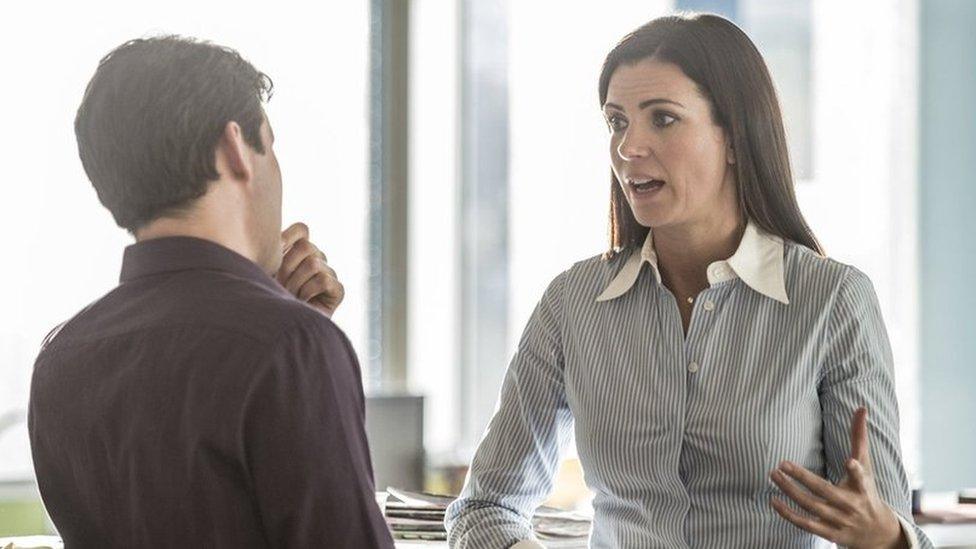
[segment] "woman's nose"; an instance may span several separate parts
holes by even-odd
[[[617,147],[617,153],[621,159],[628,161],[649,156],[651,153],[650,143],[645,134],[632,127],[626,132]]]

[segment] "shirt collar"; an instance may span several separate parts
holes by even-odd
[[[785,304],[790,304],[785,290],[784,243],[782,238],[766,233],[759,228],[753,221],[749,220],[739,245],[732,257],[711,263],[707,270],[708,284],[713,285],[738,277],[748,286],[763,295]],[[649,231],[641,250],[633,252],[618,273],[602,293],[597,297],[597,301],[608,301],[624,295],[634,285],[645,262],[650,265],[658,283],[662,281],[653,244],[652,231]]]
[[[190,270],[213,270],[227,272],[257,283],[277,292],[287,292],[255,263],[249,259],[221,245],[211,241],[192,237],[179,236],[159,238],[137,242],[125,248],[120,277],[120,284],[136,279],[163,273]]]

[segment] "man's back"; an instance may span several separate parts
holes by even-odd
[[[29,419],[34,460],[42,496],[68,547],[204,546],[209,547],[307,546],[312,547],[393,547],[374,499],[371,468],[363,427],[363,402],[358,366],[348,340],[325,316],[296,300],[252,262],[214,243],[190,238],[167,238],[142,242],[127,248],[119,287],[88,307],[49,338],[35,364]]]

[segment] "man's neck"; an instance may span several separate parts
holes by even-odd
[[[254,262],[259,264],[257,251],[250,241],[242,231],[229,230],[225,227],[218,228],[211,223],[207,223],[194,219],[159,218],[136,231],[135,236],[138,242],[167,237],[192,237],[210,241],[229,249]]]

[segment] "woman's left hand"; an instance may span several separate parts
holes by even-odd
[[[837,486],[799,465],[786,461],[770,474],[771,480],[791,499],[811,515],[804,515],[795,511],[779,498],[772,498],[771,505],[783,518],[800,528],[828,540],[853,549],[868,548],[909,548],[908,541],[894,512],[878,495],[869,450],[867,419],[867,408],[861,407],[854,413],[851,430],[852,456],[846,462],[847,475]]]

